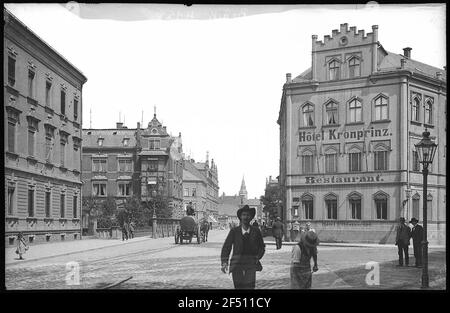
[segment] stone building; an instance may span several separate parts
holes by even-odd
[[[372,32],[365,35],[363,31],[342,23],[339,30],[333,30],[331,36],[325,36],[323,41],[318,41],[316,35],[312,36],[312,66],[294,79],[287,73],[282,95],[278,121],[280,128],[280,184],[283,189],[284,219],[288,222],[298,219],[302,221],[310,220],[323,240],[392,243],[395,239],[394,227],[400,215],[408,219],[413,217],[422,218],[422,199],[427,196],[429,215],[428,240],[433,243],[445,243],[446,190],[446,71],[412,59],[411,48],[405,48],[402,54],[389,52],[378,42],[378,25],[372,26]],[[439,145],[428,179],[428,195],[422,195],[422,175],[414,145],[419,142],[425,129],[431,131],[431,138]]]
[[[83,129],[83,192],[84,196],[93,196],[98,199],[113,196],[119,206],[127,198],[136,195],[143,203],[155,196],[154,191],[167,200],[169,206],[172,210],[172,218],[183,217],[182,198],[182,190],[183,160],[181,132],[178,137],[173,137],[168,134],[166,128],[157,120],[156,113],[146,128],[142,128],[139,122],[137,128],[129,129],[121,123],[117,123],[116,128],[106,129]],[[84,227],[89,229],[89,211],[84,213]]]
[[[81,206],[81,160],[82,88],[87,79],[80,71],[4,8],[4,151],[5,193],[5,239],[7,244],[14,244],[17,233],[21,231],[29,242],[77,239],[81,238],[80,210]]]
[[[219,200],[218,193],[219,186],[218,183],[217,166],[212,158],[211,164],[209,164],[208,156],[206,162],[196,162],[193,159],[184,161],[183,180],[183,185],[184,193],[183,197],[184,201],[184,210],[191,201],[196,212],[198,212],[200,218],[207,218],[213,225],[217,225],[218,209],[218,204]]]

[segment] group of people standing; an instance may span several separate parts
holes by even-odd
[[[397,245],[398,249],[399,261],[398,266],[409,266],[409,250],[410,240],[413,239],[413,248],[415,260],[415,267],[422,267],[422,251],[423,231],[423,227],[418,224],[418,219],[414,217],[409,222],[413,227],[408,226],[404,217],[400,217],[399,222],[397,229],[395,245]]]
[[[237,210],[237,216],[240,222],[240,225],[231,229],[223,245],[221,253],[221,269],[223,273],[229,272],[232,276],[234,287],[237,289],[254,289],[256,281],[256,271],[262,271],[262,266],[260,260],[265,253],[265,245],[261,231],[258,226],[249,225],[256,213],[255,209],[247,205]],[[303,288],[307,289],[311,287],[312,273],[318,271],[317,254],[317,247],[319,240],[315,231],[311,230],[309,225],[308,229],[301,233],[299,242],[293,247],[292,254],[290,276],[291,274],[291,288]],[[277,250],[281,248],[284,229],[285,228],[278,217],[272,226],[273,234],[276,239],[276,244]],[[315,262],[311,272],[311,258]],[[230,256],[231,251],[233,251],[231,257]]]
[[[122,228],[122,241],[134,238],[134,228],[135,230],[134,224],[130,218],[128,221],[126,219],[123,223]]]

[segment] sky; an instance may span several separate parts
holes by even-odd
[[[239,6],[134,4],[81,4],[70,2],[66,4],[4,4],[7,9],[84,74],[89,79],[83,87],[83,128],[114,128],[119,119],[129,128],[135,128],[143,116],[144,127],[151,121],[156,107],[157,118],[173,136],[182,133],[183,149],[186,156],[204,163],[207,151],[218,167],[220,194],[233,195],[238,193],[244,176],[249,198],[260,197],[264,192],[266,178],[279,176],[279,126],[277,122],[283,86],[288,72],[294,78],[311,66],[311,35],[317,35],[320,40],[344,23],[370,33],[373,25],[378,25],[379,41],[387,51],[402,54],[405,47],[412,47],[412,59],[440,68],[446,67],[445,4],[421,5],[316,5],[275,5]]]

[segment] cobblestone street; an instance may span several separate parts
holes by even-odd
[[[131,279],[113,288],[120,289],[233,289],[231,275],[220,272],[220,251],[227,231],[212,231],[208,242],[199,245],[195,243],[179,245],[175,245],[173,238],[147,239],[140,238],[136,241],[122,242],[115,246],[107,246],[98,249],[53,257],[6,264],[6,289],[99,289],[132,276]],[[420,289],[421,269],[410,267],[396,268],[397,250],[386,247],[344,247],[319,245],[319,271],[313,275],[312,289]],[[257,273],[256,289],[289,289],[289,268],[291,245],[284,245],[281,250],[276,250],[274,245],[267,244],[266,253],[262,260],[263,271]],[[430,286],[436,289],[445,289],[445,249],[430,248],[429,262]],[[366,277],[372,268],[366,269],[366,264],[371,261],[378,262],[380,275],[379,285],[370,286],[366,285]],[[70,285],[65,282],[74,270],[66,265],[76,261],[79,265],[79,285]],[[44,245],[35,245],[30,249],[45,249]]]

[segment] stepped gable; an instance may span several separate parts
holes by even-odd
[[[371,44],[378,41],[377,32],[378,26],[373,24],[372,28],[373,32],[365,34],[365,30],[359,30],[359,32],[355,26],[349,28],[347,23],[343,23],[345,24],[340,24],[340,29],[332,30],[332,35],[325,35],[323,41],[317,40],[318,36],[316,35],[312,35],[313,43],[313,50],[318,51],[326,49],[340,48],[346,46],[352,46],[358,44]]]

